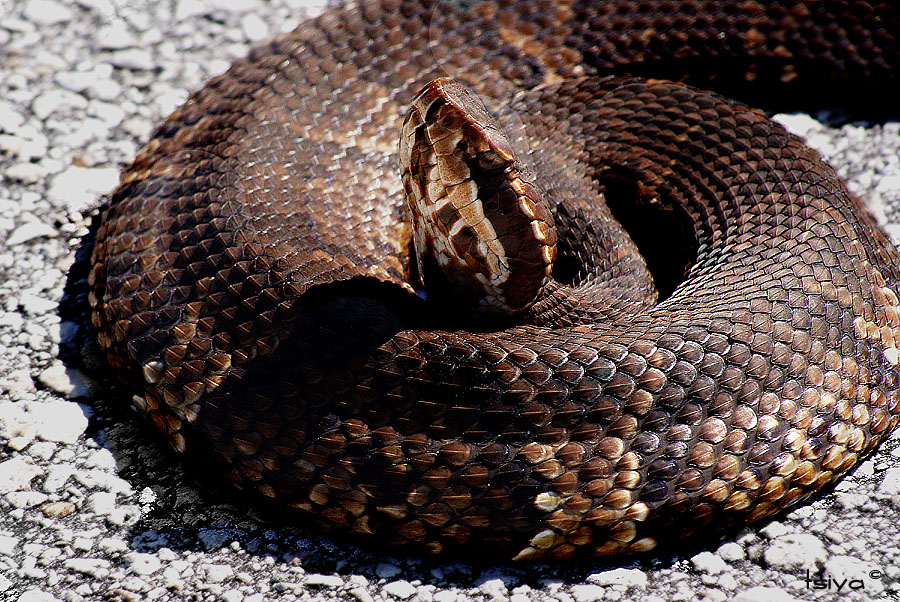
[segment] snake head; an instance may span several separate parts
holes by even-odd
[[[433,81],[423,88],[415,98],[404,122],[400,139],[400,169],[405,192],[412,219],[416,260],[426,288],[430,289],[427,265],[433,265],[450,286],[450,294],[467,304],[476,315],[512,316],[531,306],[549,281],[556,254],[556,237],[552,217],[539,187],[534,184],[514,145],[477,95],[452,79],[442,78]]]

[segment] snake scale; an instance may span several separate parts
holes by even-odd
[[[672,80],[773,101],[858,94],[877,100],[879,86],[897,83],[899,18],[893,5],[852,1],[764,3],[753,0],[489,1],[464,11],[430,0],[362,0],[337,7],[256,48],[193,95],[165,121],[127,170],[102,215],[90,262],[89,298],[98,341],[115,372],[134,392],[133,402],[178,451],[215,459],[232,482],[324,527],[435,552],[474,546],[520,560],[642,552],[667,540],[762,518],[807,497],[853,467],[900,421],[900,258],[884,235],[819,156],[757,111]],[[550,280],[529,307],[495,324],[467,316],[435,286],[425,290],[397,161],[401,125],[420,89],[446,76],[483,98],[545,193],[556,240]],[[616,215],[632,222],[631,237],[612,225]],[[648,239],[639,229],[654,216],[658,227]]]

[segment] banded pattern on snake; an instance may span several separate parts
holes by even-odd
[[[521,560],[646,551],[664,539],[758,519],[810,495],[854,466],[900,421],[900,256],[817,153],[756,111],[684,85],[657,79],[607,76],[610,72],[670,79],[690,70],[694,82],[730,92],[751,81],[778,94],[854,89],[897,81],[899,16],[892,6],[850,1],[775,4],[750,1],[487,1],[464,13],[432,1],[364,0],[333,9],[254,50],[174,111],[126,171],[102,216],[91,260],[90,299],[98,341],[119,377],[135,391],[134,402],[179,451],[215,456],[229,480],[329,528],[424,546],[434,553],[477,542]],[[396,162],[400,125],[417,92],[431,80],[449,75],[484,97],[547,197],[557,242],[550,280],[530,307],[496,325],[458,315],[437,290],[415,291],[427,263],[412,256],[413,231]],[[689,238],[672,237],[672,252],[644,262],[606,204],[662,215]]]

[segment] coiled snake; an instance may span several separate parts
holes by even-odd
[[[98,229],[89,279],[93,323],[108,360],[135,393],[134,402],[180,452],[214,455],[232,482],[331,528],[439,550],[477,543],[519,559],[645,551],[664,539],[765,517],[830,483],[857,463],[900,420],[900,261],[891,244],[818,156],[759,112],[664,79],[611,78],[610,72],[669,79],[689,71],[692,82],[736,94],[744,87],[774,96],[870,91],[897,76],[899,19],[891,6],[849,1],[774,4],[742,1],[483,2],[465,13],[433,1],[363,0],[334,9],[257,48],[175,110],[124,174]],[[632,222],[646,261],[613,216]],[[403,137],[405,176],[398,171],[398,141]],[[642,244],[641,221],[658,227]]]

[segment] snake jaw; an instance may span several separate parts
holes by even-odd
[[[511,142],[477,96],[453,80],[443,78],[434,81],[424,88],[413,102],[403,126],[400,138],[400,164],[403,183],[414,226],[414,242],[420,274],[427,274],[424,265],[429,260],[436,264],[452,287],[452,294],[466,301],[477,315],[511,316],[528,309],[540,295],[549,281],[556,253],[553,221],[540,190],[527,180],[529,176]]]

